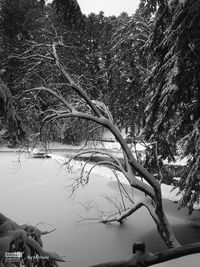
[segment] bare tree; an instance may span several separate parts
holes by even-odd
[[[120,145],[123,153],[123,163],[111,153],[97,149],[82,150],[73,157],[73,160],[86,154],[90,160],[93,156],[104,155],[106,159],[100,161],[95,164],[86,176],[82,175],[74,182],[78,185],[88,183],[92,169],[100,165],[110,165],[110,167],[122,173],[127,180],[131,188],[135,188],[144,193],[143,199],[136,203],[132,202],[130,209],[124,209],[122,213],[115,214],[109,217],[100,219],[102,223],[118,222],[121,223],[129,216],[142,207],[146,208],[156,224],[158,232],[169,249],[163,253],[153,254],[146,252],[141,254],[135,253],[127,260],[119,262],[103,263],[95,266],[109,267],[107,266],[137,266],[140,264],[147,266],[185,255],[199,252],[200,243],[193,244],[188,246],[181,246],[175,236],[172,228],[167,219],[163,206],[161,187],[161,183],[135,159],[134,155],[121,134],[113,119],[108,107],[101,102],[91,99],[87,93],[87,90],[83,89],[80,82],[80,78],[74,74],[68,74],[71,72],[61,63],[60,56],[61,50],[64,48],[68,49],[63,43],[62,39],[57,36],[54,41],[46,45],[40,44],[32,43],[30,49],[23,54],[14,56],[36,66],[41,59],[45,61],[50,62],[49,66],[53,67],[56,72],[66,80],[62,84],[66,91],[59,90],[58,86],[51,83],[47,86],[40,86],[27,90],[26,93],[32,96],[42,94],[51,96],[51,100],[56,100],[58,104],[49,109],[43,110],[43,119],[41,123],[40,133],[41,137],[50,124],[54,124],[60,120],[66,120],[70,118],[77,118],[83,120],[92,121],[95,125],[107,128],[114,136]],[[76,100],[74,103],[67,95],[70,89],[76,96]],[[89,159],[83,166],[83,171],[89,161]],[[142,178],[141,180],[136,177],[135,172]],[[77,99],[77,94],[79,97],[79,102]]]
[[[85,103],[85,110],[81,111],[77,108],[57,90],[52,89],[45,87],[38,87],[28,90],[28,92],[39,91],[48,93],[57,99],[62,105],[59,105],[60,109],[55,109],[47,110],[41,126],[41,132],[47,124],[63,119],[74,118],[74,117],[85,120],[91,121],[108,129],[114,136],[120,145],[123,153],[124,165],[119,160],[119,159],[107,152],[103,152],[96,149],[93,149],[85,151],[81,151],[75,156],[77,157],[83,155],[84,153],[103,154],[113,160],[108,162],[103,160],[97,163],[95,166],[103,164],[109,164],[124,175],[128,181],[131,187],[138,189],[146,194],[144,198],[137,203],[136,203],[127,211],[121,216],[101,221],[105,223],[116,221],[120,223],[127,217],[142,207],[146,207],[156,224],[159,233],[168,248],[172,248],[179,247],[180,245],[175,236],[166,216],[163,208],[161,188],[159,182],[136,160],[126,142],[122,136],[116,124],[115,124],[107,106],[97,101],[92,100],[81,86],[66,70],[60,61],[58,52],[59,48],[63,46],[62,40],[58,40],[47,46],[47,55],[41,55],[41,58],[45,58],[55,62],[55,64],[66,80],[66,86],[75,92],[80,96],[81,101]],[[143,179],[143,181],[139,180],[135,175],[136,171]]]

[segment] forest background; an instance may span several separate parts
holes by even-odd
[[[84,110],[84,106],[77,99],[76,94],[66,89],[66,82],[51,59],[51,51],[46,52],[53,42],[58,41],[61,45],[58,50],[60,60],[76,82],[85,88],[90,98],[108,106],[119,129],[125,129],[129,137],[126,142],[144,140],[148,143],[156,143],[157,147],[156,156],[152,154],[146,167],[151,169],[157,162],[154,156],[159,160],[159,166],[163,166],[163,160],[175,161],[177,156],[187,158],[187,167],[182,170],[181,177],[178,186],[183,194],[178,206],[187,206],[192,213],[194,204],[199,203],[200,182],[199,181],[200,141],[199,126],[200,93],[199,89],[200,83],[199,71],[200,63],[199,55],[200,45],[200,2],[196,0],[189,1],[185,0],[160,1],[152,0],[141,0],[140,6],[132,16],[124,13],[118,16],[105,16],[104,13],[83,15],[77,1],[61,1],[55,0],[47,5],[44,1],[28,0],[0,0],[0,50],[1,86],[0,90],[1,104],[1,129],[7,129],[7,138],[13,146],[25,139],[31,142],[40,131],[40,123],[44,115],[50,110],[55,108],[55,99],[45,92],[31,93],[27,96],[23,93],[32,88],[43,86],[61,92],[63,96],[79,110]],[[92,131],[95,138],[101,134],[100,130],[93,131],[94,124],[74,118],[49,125],[44,135],[45,139],[77,144],[87,137],[88,132]],[[10,91],[6,91],[6,84]]]

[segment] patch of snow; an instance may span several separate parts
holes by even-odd
[[[175,162],[170,162],[170,163],[166,160],[163,161],[164,164],[168,164],[173,165],[183,166],[187,165],[187,160],[189,160],[185,157],[180,159],[181,158],[175,157]]]
[[[179,182],[181,178],[179,177],[173,177],[173,180],[177,182]]]
[[[170,200],[174,202],[175,201],[179,201],[181,197],[181,194],[178,194],[179,192],[178,188],[173,189],[175,188],[174,187],[170,185],[162,184],[161,185],[161,189],[163,198],[166,199]]]
[[[119,143],[117,141],[111,142],[105,142],[99,141],[91,142],[92,141],[88,142],[88,146],[86,146],[90,148],[103,149],[108,149],[114,151],[112,150],[117,151],[121,151],[121,147]],[[138,152],[142,152],[146,150],[145,146],[139,143],[136,144],[136,149]],[[128,144],[128,145],[132,152],[135,152],[135,148],[133,144]]]
[[[63,164],[67,162],[67,159],[65,157],[54,154],[46,154],[48,155],[53,159],[57,161],[59,164]]]
[[[139,143],[137,143],[136,146],[136,150],[139,152],[144,152],[146,149],[144,145]],[[135,152],[135,146],[132,144],[130,144],[129,146],[133,152],[134,150]]]

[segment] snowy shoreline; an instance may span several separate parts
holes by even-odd
[[[57,154],[58,153],[67,151],[70,156],[75,153],[79,151],[83,148],[83,144],[78,146],[69,145],[65,145],[55,142],[49,144],[48,151],[51,151],[45,155],[49,156],[48,155],[62,164],[66,162],[67,158],[64,157]],[[96,149],[109,152],[118,157],[123,157],[122,153],[120,149],[120,145],[116,142],[101,142],[88,142],[84,149]],[[179,191],[177,187],[175,190],[172,185],[161,184],[161,189],[163,198],[176,202],[180,200],[182,194],[178,194]],[[112,171],[110,168],[102,166],[96,166],[92,171],[93,174],[99,174],[109,178],[115,179]],[[16,153],[20,151],[20,149],[12,149],[4,146],[0,148],[0,152],[16,152]],[[33,155],[41,152],[45,153],[45,149],[39,147],[27,152]],[[119,178],[122,183],[129,184],[127,180],[121,172],[117,172]],[[144,145],[140,144],[136,144],[136,148],[139,153],[144,153],[145,149]],[[73,161],[73,168],[79,169],[81,168],[81,161]],[[95,165],[89,162],[85,168],[85,171],[88,172]],[[175,163],[179,165],[186,165],[185,159],[182,160],[179,160]],[[134,150],[133,146],[129,145],[134,155]],[[140,177],[137,178],[140,179]]]
[[[180,191],[176,188],[177,189],[173,189],[173,186],[164,184],[161,184],[161,189],[163,198],[166,199],[170,200],[174,202],[179,200],[181,197],[181,195],[177,192]],[[116,179],[113,174],[113,172],[110,168],[102,166],[95,166],[92,170],[92,174],[98,174],[108,178],[114,180]],[[53,159],[54,159],[59,163],[63,165],[63,164],[67,163],[68,159],[68,158],[54,154],[46,154],[48,155]],[[73,168],[77,170],[81,169],[84,163],[84,161],[73,161]],[[118,171],[116,171],[119,179],[122,183],[129,185],[128,181],[127,180],[124,176],[123,174]],[[89,172],[90,170],[94,165],[95,164],[88,163],[87,164],[84,169],[85,169],[85,172]],[[140,177],[136,177],[139,179],[140,179]]]

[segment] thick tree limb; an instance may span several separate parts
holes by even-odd
[[[146,197],[136,203],[128,210],[123,214],[115,218],[109,219],[105,219],[100,222],[104,223],[117,222],[122,223],[123,220],[128,217],[136,211],[142,207],[145,206],[156,223],[157,224],[159,224],[159,221],[155,213],[155,208],[153,207],[152,200],[149,198]]]

